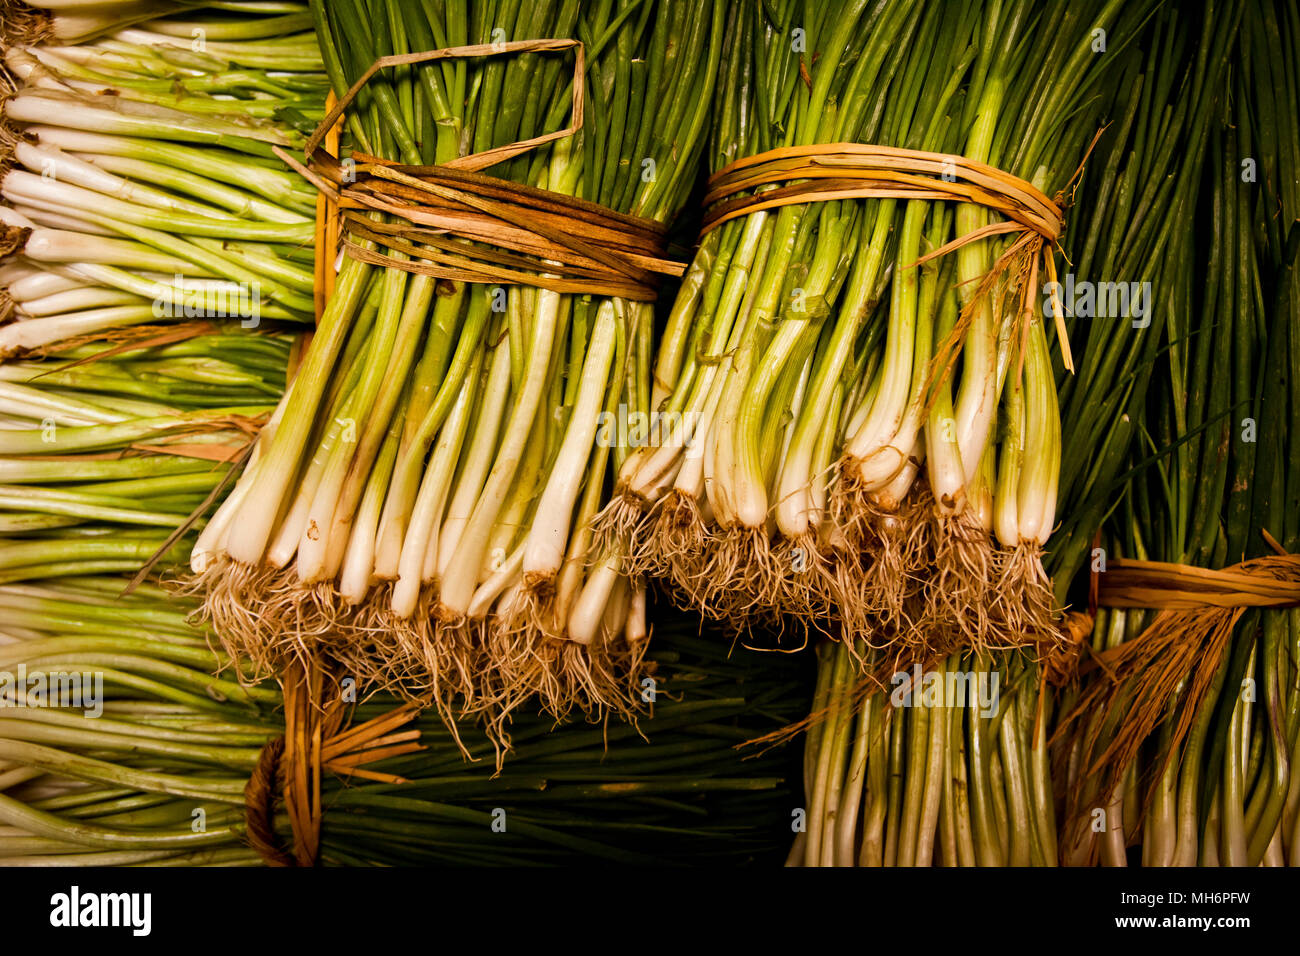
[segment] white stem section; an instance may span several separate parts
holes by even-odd
[[[64,151],[78,153],[84,161],[112,168],[103,157],[124,157],[181,168],[255,193],[273,202],[286,200],[301,181],[288,171],[259,166],[241,165],[224,157],[216,151],[177,145],[164,154],[160,154],[159,145],[145,139],[101,134],[56,126],[30,126],[23,131],[30,136],[36,136],[38,142],[58,147]]]
[[[97,405],[59,396],[55,393],[30,388],[24,385],[0,381],[0,412],[38,421],[48,420],[57,425],[73,427],[119,423],[126,420],[127,416],[107,410]]]
[[[97,288],[80,288],[57,293],[44,297],[21,302],[17,311],[26,318],[38,318],[119,306],[142,305],[152,308],[138,296],[120,290]]]
[[[456,548],[457,555],[443,576],[440,600],[444,607],[455,613],[465,613],[472,598],[493,527],[504,503],[534,424],[539,404],[549,379],[551,354],[560,314],[562,295],[550,290],[538,290],[531,336],[527,346],[527,366],[517,402],[510,416],[502,443],[482,492]]]
[[[508,342],[502,341],[495,350],[476,430],[441,531],[438,549],[437,576],[444,577],[453,559],[457,558],[456,549],[481,491],[491,464],[504,411],[510,392],[510,351]]]
[[[441,430],[432,455],[422,479],[403,542],[398,569],[398,576],[392,595],[391,608],[399,617],[408,618],[414,614],[421,586],[426,580],[424,570],[430,546],[436,548],[439,520],[442,515],[474,403],[479,374],[479,365],[477,360],[469,369],[456,400]]]
[[[873,493],[872,498],[883,511],[896,511],[913,484],[926,457],[925,442],[919,439],[912,448],[908,459],[899,472],[884,489]]]
[[[605,611],[615,586],[620,579],[621,560],[615,556],[607,556],[595,569],[583,586],[568,621],[568,636],[570,640],[583,645],[590,645],[599,633]]]
[[[592,451],[617,341],[617,323],[613,301],[605,300],[599,307],[589,342],[578,393],[563,441],[538,504],[525,544],[523,571],[525,575],[536,574],[551,578],[559,571],[567,545],[575,505]]]
[[[79,264],[122,265],[141,270],[161,273],[170,276],[183,275],[188,279],[196,270],[202,275],[204,271],[187,260],[155,251],[141,244],[128,240],[89,236],[79,232],[45,228],[36,228],[29,237],[23,251],[28,259],[38,262]],[[4,193],[8,196],[8,185],[15,173],[6,178]],[[22,173],[22,177],[33,179],[30,174]]]
[[[369,479],[349,532],[347,545],[339,577],[339,591],[349,605],[356,606],[366,599],[374,579],[376,539],[386,491],[397,453],[398,434],[391,432]]]
[[[29,216],[34,224],[43,228],[63,230],[83,233],[91,236],[114,237],[118,234],[93,223],[73,210],[61,206],[51,205],[38,207],[27,203],[15,203],[16,207]]]
[[[735,446],[738,431],[737,424],[753,361],[755,344],[752,340],[743,344],[723,377],[723,393],[718,406],[718,412],[705,449],[705,493],[719,522],[724,528],[733,526],[737,519],[737,466],[738,452]]]
[[[1010,387],[1004,390],[1006,429],[1002,440],[997,471],[997,484],[994,496],[994,530],[999,541],[1004,547],[1013,548],[1020,542],[1019,491],[1025,452],[1024,437],[1025,433],[1024,396],[1022,381],[1016,380],[1008,383]]]
[[[1042,322],[1033,322],[1027,337],[1025,365],[1026,398],[1025,405],[1025,456],[1018,491],[1019,539],[1041,545],[1045,544],[1053,527],[1059,479],[1061,438],[1059,409]]]
[[[29,265],[32,273],[13,279],[8,286],[9,295],[16,301],[21,303],[72,290],[90,288],[92,284],[82,279],[61,275],[55,272],[45,271],[34,265]]]
[[[190,567],[194,573],[200,574],[207,570],[218,555],[224,553],[233,517],[254,486],[259,469],[255,460],[246,468],[225,500],[203,528],[191,552]],[[259,436],[259,447],[264,437]]]
[[[17,257],[0,265],[0,287],[11,287],[14,283],[27,279],[38,278],[45,274],[34,265]]]
[[[220,219],[234,220],[235,216],[214,207],[185,200],[123,178],[66,153],[56,147],[35,145],[19,140],[14,149],[14,155],[18,162],[32,173],[43,178],[71,184],[115,199],[161,210]]]
[[[838,387],[832,392],[831,406],[826,422],[816,444],[814,460],[817,470],[809,475],[807,492],[801,500],[797,495],[794,504],[804,504],[803,509],[796,514],[796,521],[790,526],[781,526],[782,515],[778,512],[778,525],[786,536],[794,537],[807,533],[821,524],[825,513],[833,463],[839,439],[838,423],[843,411],[843,387]]]
[[[8,226],[20,228],[33,228],[35,224],[28,218],[16,210],[2,205],[0,205],[0,223]]]
[[[195,573],[203,573],[217,554],[225,553],[228,538],[234,515],[238,512],[240,504],[256,485],[258,475],[262,467],[263,451],[272,443],[297,379],[291,379],[271,416],[259,432],[247,465],[237,480],[235,486],[202,530],[191,553],[190,566]]]
[[[467,613],[468,617],[474,620],[482,620],[486,618],[498,600],[507,590],[521,583],[521,572],[524,562],[525,545],[520,543],[498,569],[476,590]]]
[[[625,630],[625,637],[630,645],[637,646],[648,640],[649,636],[647,605],[647,590],[645,584],[637,584],[632,586]]]

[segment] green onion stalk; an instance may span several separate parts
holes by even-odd
[[[155,20],[79,45],[7,43],[4,62],[13,88],[4,104],[3,146],[0,150],[0,192],[8,207],[3,215],[5,261],[0,267],[6,309],[15,320],[0,329],[0,358],[75,336],[180,318],[238,316],[250,327],[263,320],[309,322],[314,315],[312,242],[315,231],[315,195],[310,186],[275,157],[274,148],[294,148],[321,117],[327,81],[307,18],[275,14],[247,19],[212,10],[196,20]]]
[[[1059,377],[1066,450],[1060,499],[1063,521],[1046,562],[1062,604],[1081,583],[1078,570],[1103,571],[1107,554],[1094,535],[1126,496],[1129,483],[1149,465],[1168,471],[1175,443],[1157,451],[1147,419],[1152,394],[1160,390],[1159,362],[1165,350],[1181,364],[1183,350],[1198,339],[1186,321],[1196,301],[1196,232],[1175,227],[1178,222],[1209,220],[1201,195],[1215,117],[1219,115],[1241,5],[1231,5],[1197,31],[1171,14],[1159,16],[1139,62],[1132,63],[1110,131],[1099,145],[1098,159],[1080,186],[1080,216],[1068,251],[1083,292],[1065,317],[1072,342],[1080,343],[1077,375]],[[1080,686],[1070,684],[1057,695],[1056,765],[1063,819],[1062,861],[1079,865],[1095,858],[1114,865],[1126,862],[1125,844],[1135,836],[1141,801],[1133,768],[1126,768],[1123,784],[1098,789],[1078,742],[1066,735],[1079,702]],[[1102,608],[1091,623],[1091,650],[1100,654],[1141,632],[1146,614]],[[1117,314],[1089,295],[1102,279],[1139,292],[1143,306],[1131,314]],[[1169,793],[1166,787],[1156,811],[1164,828],[1153,860],[1167,858]],[[1084,627],[1066,657],[1077,657],[1088,637]],[[1142,516],[1149,526],[1161,521],[1158,509]],[[1178,859],[1185,859],[1188,836],[1182,832]],[[1173,558],[1174,552],[1160,548],[1155,556]],[[1100,731],[1109,739],[1114,727]]]
[[[324,773],[320,862],[326,865],[554,865],[596,861],[650,865],[773,863],[780,860],[790,830],[793,770],[788,747],[743,760],[734,748],[794,718],[803,705],[805,661],[728,660],[719,643],[681,620],[656,636],[652,714],[637,728],[627,723],[600,729],[521,713],[515,731],[516,746],[500,773],[491,759],[466,764],[454,736],[431,711],[417,721],[422,750],[365,767],[406,782]],[[189,623],[192,603],[149,583],[122,597],[123,578],[90,576],[0,587],[0,835],[0,866],[180,865],[245,866],[263,862],[245,840],[245,788],[267,742],[284,733],[281,693],[276,686],[245,686],[209,634]],[[354,722],[382,715],[397,702],[380,694],[356,706]],[[283,846],[293,843],[287,814],[277,806],[273,826]],[[50,699],[55,679],[66,695]]]
[[[310,30],[311,22],[305,4],[288,0],[127,0],[36,0],[32,3],[10,0],[5,3],[3,25],[8,41],[31,45],[42,43],[74,44],[121,33],[128,29],[166,38],[171,45],[187,50],[202,30],[203,38],[225,43],[251,39],[271,39]],[[285,54],[307,56],[293,43],[285,43]]]
[[[819,649],[819,681],[804,749],[804,782],[808,810],[806,834],[796,841],[788,864],[799,866],[1053,866],[1057,859],[1057,826],[1047,758],[1047,715],[1040,712],[1037,669],[1021,655],[1002,655],[999,661],[973,651],[955,653],[924,668],[919,664],[891,676],[884,690],[855,678],[854,648],[828,642]]]
[[[178,537],[174,533],[227,485],[259,426],[270,419],[283,390],[294,339],[288,335],[246,331],[237,325],[204,333],[191,332],[162,343],[85,341],[51,348],[46,357],[0,364],[0,582],[35,581],[69,575],[137,571],[160,551],[173,563],[186,553],[196,534]]]
[[[1296,185],[1277,173],[1297,155],[1293,84],[1278,72],[1244,69],[1214,84],[1207,145],[1203,147],[1208,193],[1194,212],[1206,241],[1187,248],[1195,278],[1166,327],[1164,348],[1154,366],[1141,437],[1130,453],[1133,480],[1110,524],[1110,542],[1125,556],[1215,568],[1295,548],[1296,527],[1289,511],[1297,493],[1293,467],[1294,390],[1295,332],[1300,309],[1294,277],[1300,246]],[[1126,848],[1140,843],[1143,865],[1279,865],[1295,861],[1296,647],[1294,609],[1248,609],[1211,634],[1187,622],[1174,650],[1155,661],[1120,670],[1112,693],[1085,698],[1090,706],[1065,738],[1072,770],[1081,781],[1073,815],[1080,817],[1109,790],[1114,821],[1103,837],[1091,839],[1080,825],[1070,848],[1077,863],[1098,855],[1104,863],[1123,865]],[[1229,35],[1231,63],[1258,64],[1295,42],[1297,21],[1293,10],[1250,2],[1240,6],[1240,30]],[[1097,619],[1112,645],[1151,639],[1148,629],[1161,624],[1153,611],[1102,610]],[[1109,748],[1115,769],[1087,784],[1088,765]],[[1265,168],[1257,180],[1243,156]]]
[[[217,633],[263,667],[291,653],[330,653],[359,681],[435,701],[449,720],[458,712],[487,714],[495,735],[504,736],[505,715],[535,693],[552,713],[626,711],[640,706],[636,673],[647,635],[645,587],[625,573],[619,553],[595,551],[587,526],[650,411],[652,306],[624,297],[566,294],[522,283],[478,284],[374,267],[345,255],[335,288],[276,432],[202,536],[191,562]],[[326,66],[340,95],[381,55],[536,38],[572,38],[584,43],[585,106],[581,130],[487,169],[491,175],[595,202],[612,210],[665,224],[684,203],[692,183],[720,54],[725,5],[677,2],[394,4],[355,1],[312,5]],[[439,164],[560,129],[571,123],[573,54],[563,51],[448,59],[380,72],[364,87],[348,114],[345,133],[353,149],[410,165]],[[418,269],[425,247],[418,238],[405,251]]]

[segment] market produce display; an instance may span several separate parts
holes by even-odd
[[[1211,0],[1199,11],[1165,0],[741,0],[307,0],[7,3],[0,21],[0,865],[539,865],[590,862],[820,866],[1275,866],[1300,863],[1300,454],[1295,442],[1300,342],[1300,9],[1294,0]]]

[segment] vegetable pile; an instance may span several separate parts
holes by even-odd
[[[0,19],[0,863],[328,865],[779,862],[800,866],[1285,865],[1300,854],[1300,454],[1292,437],[1300,419],[1300,10],[1294,0],[1215,0],[1194,14],[1167,0],[740,0],[419,0],[241,0],[50,3],[48,11],[9,2]],[[286,773],[303,713],[330,714],[313,836]]]

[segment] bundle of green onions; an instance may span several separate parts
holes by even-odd
[[[639,706],[636,674],[647,636],[645,589],[625,574],[616,556],[593,553],[587,524],[609,493],[607,472],[627,455],[619,430],[600,423],[641,417],[650,407],[651,305],[626,298],[556,292],[543,280],[484,284],[427,275],[448,245],[426,231],[402,245],[416,274],[344,256],[335,289],[276,430],[196,545],[191,564],[210,619],[230,648],[265,666],[295,654],[329,654],[359,681],[434,701],[446,716],[479,711],[503,737],[505,715],[535,693],[551,713],[628,711]],[[682,206],[692,181],[720,52],[724,6],[681,2],[398,5],[352,0],[312,6],[327,67],[339,97],[380,55],[550,37],[583,42],[585,109],[580,130],[498,164],[492,174],[654,222],[665,222]],[[375,75],[348,111],[347,134],[359,152],[401,162],[413,182],[430,163],[444,164],[571,125],[573,54],[501,52],[404,65]]]
[[[871,644],[882,642],[878,609],[865,636],[822,651],[818,691],[807,727],[805,783],[810,825],[791,858],[802,865],[1053,865],[1057,860],[1057,817],[1047,750],[1053,700],[1042,688],[1059,649],[1054,640],[1041,643],[1047,657],[995,647],[1033,641],[1036,633],[1055,631],[1047,615],[1054,610],[1036,550],[1003,528],[992,528],[1004,548],[1000,556],[966,548],[981,539],[946,521],[941,505],[937,521],[906,532],[907,547],[930,551],[929,568],[904,559],[901,573],[914,578],[913,588],[953,603],[929,614],[930,626],[941,631],[911,658],[872,655]],[[1047,469],[1020,488],[1037,488],[1046,509],[1058,505],[1052,433],[1056,406],[1051,357],[1037,322],[1020,387],[1003,388],[1002,426],[989,439],[1000,444],[998,482],[985,486],[998,495],[984,499],[989,519],[1015,517],[1018,455],[1032,456],[1034,439],[1045,439]],[[1122,49],[1134,43],[1149,10],[1112,33],[1114,61],[1078,112],[1083,127],[1098,130],[1118,92],[1129,90],[1141,59]],[[970,589],[952,578],[942,558],[945,535],[965,568],[979,571]],[[1009,314],[999,339],[1006,351],[995,366],[1002,375],[1014,372],[1013,331],[1021,316]],[[878,558],[869,587],[887,587],[900,569]],[[1097,336],[1132,349],[1134,337],[1116,334],[1117,322],[1096,325]],[[1127,140],[1103,140],[1101,161],[1127,153]],[[1097,239],[1075,232],[1069,261],[1078,263],[1077,250]],[[876,661],[876,675],[859,678],[853,659]],[[881,596],[862,605],[898,609],[897,597]],[[1073,332],[1093,324],[1075,315],[1071,301],[1068,324]],[[959,306],[950,300],[941,328],[950,328]],[[1060,495],[1061,508],[1071,509],[1078,493]],[[895,292],[906,263],[900,258],[894,267]],[[918,506],[928,513],[935,502],[923,495]],[[1028,409],[1045,417],[1027,424]],[[987,447],[983,469],[996,463]],[[943,285],[946,277],[930,274],[929,282]],[[926,627],[924,610],[912,626]],[[1087,460],[1088,445],[1073,449]],[[928,356],[914,368],[923,376]],[[1078,31],[1071,43],[1087,45]],[[1062,416],[1072,430],[1078,425],[1070,416]],[[948,401],[941,387],[938,409]],[[1009,71],[1010,90],[1020,86]],[[939,425],[932,412],[928,427]]]
[[[742,761],[734,747],[794,718],[805,703],[801,661],[730,663],[716,640],[669,627],[656,640],[653,714],[640,724],[592,728],[521,714],[515,730],[516,748],[499,774],[491,760],[467,765],[452,734],[432,712],[418,723],[424,750],[372,766],[405,779],[400,785],[326,776],[320,861],[338,865],[541,865],[593,860],[656,865],[721,864],[779,860],[791,825],[790,765],[785,752]],[[189,605],[149,584],[123,598],[121,578],[81,577],[46,584],[0,585],[0,672],[10,677],[0,715],[0,865],[256,865],[262,861],[245,842],[244,790],[265,743],[283,733],[279,689],[211,676],[230,662],[185,620]],[[84,677],[83,698],[55,707],[41,700],[34,681]],[[379,696],[356,708],[357,722],[386,711],[394,701]],[[276,833],[288,845],[288,819],[277,814]]]
[[[39,580],[68,575],[137,570],[160,549],[170,548],[172,564],[187,552],[185,541],[172,533],[227,482],[233,463],[243,458],[258,427],[270,417],[283,390],[293,341],[290,336],[194,323],[169,327],[166,332],[117,344],[89,339],[52,346],[44,360],[10,361],[0,368],[0,581]]]
[[[1300,200],[1294,179],[1280,172],[1293,166],[1298,150],[1294,82],[1283,72],[1250,69],[1294,47],[1300,22],[1292,5],[1247,2],[1230,55],[1248,67],[1215,87],[1207,154],[1209,194],[1195,211],[1207,243],[1185,240],[1184,263],[1197,263],[1177,322],[1169,321],[1144,414],[1144,444],[1132,451],[1134,478],[1110,525],[1110,541],[1124,557],[1213,569],[1254,561],[1253,568],[1294,582],[1294,571],[1264,569],[1276,555],[1296,552],[1295,385],[1300,298],[1294,275],[1300,262]],[[1295,608],[1157,609],[1101,608],[1092,644],[1112,673],[1083,683],[1062,730],[1070,772],[1072,860],[1125,866],[1128,847],[1140,843],[1143,865],[1279,865],[1297,860],[1296,811],[1300,780],[1292,774],[1300,731]],[[1085,821],[1100,806],[1110,816],[1103,834],[1093,834]]]
[[[276,146],[293,147],[323,114],[324,76],[305,5],[249,2],[233,14],[217,9],[191,10],[192,19],[156,19],[82,45],[28,44],[11,35],[4,42],[6,67],[19,87],[5,98],[0,193],[9,205],[3,214],[5,262],[0,269],[6,311],[15,321],[0,327],[0,358],[100,330],[198,316],[238,317],[250,328],[265,320],[304,322],[313,319],[314,191],[272,153]]]
[[[1122,83],[1116,118],[1080,191],[1084,199],[1069,253],[1080,278],[1116,278],[1148,291],[1145,316],[1069,315],[1066,322],[1081,354],[1079,374],[1061,382],[1062,414],[1067,449],[1061,494],[1063,528],[1053,540],[1047,566],[1055,578],[1058,599],[1064,602],[1085,561],[1093,571],[1104,570],[1105,553],[1097,551],[1096,530],[1116,508],[1133,476],[1156,459],[1152,436],[1144,433],[1151,386],[1163,348],[1185,349],[1190,334],[1185,322],[1195,303],[1196,233],[1176,225],[1204,214],[1200,196],[1215,119],[1220,114],[1241,4],[1227,4],[1219,16],[1205,19],[1199,35],[1173,14],[1161,17],[1131,82]],[[1097,795],[1097,776],[1084,770],[1078,745],[1063,741],[1056,756],[1064,825],[1063,861],[1079,864],[1099,846],[1102,860],[1124,860],[1123,832],[1135,827],[1141,802],[1117,793],[1113,802]],[[1123,638],[1122,613],[1101,610],[1092,624],[1092,649],[1100,653]],[[1076,687],[1062,688],[1056,708],[1066,727],[1079,699]],[[1101,820],[1080,820],[1079,810],[1101,806]],[[1168,209],[1168,215],[1150,215],[1153,209]],[[1123,790],[1134,784],[1131,772]],[[1130,613],[1128,627],[1138,623]]]
[[[1079,706],[1080,692],[1075,686],[1054,689],[1070,679],[1081,646],[1076,643],[1031,661],[1010,650],[985,659],[970,653],[894,684],[901,710],[874,698],[854,717],[854,693],[837,689],[833,674],[846,668],[844,651],[825,657],[816,713],[825,714],[825,726],[810,729],[806,781],[823,832],[806,862],[1053,863],[1058,819],[1063,862],[1084,863],[1097,852],[1109,864],[1125,862],[1125,841],[1142,842],[1145,862],[1196,863],[1197,772],[1175,757],[1166,768],[1161,762],[1175,736],[1174,717],[1161,723],[1159,742],[1137,735],[1161,769],[1154,774],[1143,749],[1143,784],[1163,775],[1160,791],[1138,788],[1139,774],[1122,753],[1111,749],[1137,700],[1130,684],[1106,706]],[[1097,312],[1103,301],[1070,297],[1065,321],[1081,367],[1076,377],[1057,364],[1068,457],[1058,501],[1066,527],[1045,561],[1063,603],[1085,558],[1103,571],[1105,554],[1088,552],[1095,527],[1118,505],[1134,475],[1177,454],[1209,423],[1224,429],[1223,409],[1185,402],[1186,382],[1154,405],[1168,423],[1163,434],[1144,434],[1151,380],[1168,374],[1162,360],[1186,369],[1188,341],[1202,343],[1201,361],[1242,348],[1249,356],[1256,317],[1243,299],[1235,334],[1214,319],[1224,259],[1213,259],[1205,328],[1244,344],[1239,347],[1186,327],[1184,317],[1195,312],[1197,231],[1178,226],[1190,220],[1210,222],[1210,210],[1197,205],[1204,168],[1229,169],[1207,153],[1222,106],[1242,4],[1227,4],[1193,29],[1173,9],[1158,13],[1140,54],[1128,57],[1109,114],[1112,120],[1081,183],[1066,254],[1080,290],[1146,286],[1140,315]],[[1092,630],[1094,652],[1100,653],[1141,630],[1141,615],[1102,609]],[[1010,713],[985,719],[968,694],[972,676],[990,691],[1013,688]],[[1162,527],[1159,504],[1127,502],[1121,529]],[[1046,766],[1047,741],[1054,714],[1063,714],[1054,768]],[[1224,446],[1210,443],[1200,481],[1214,481]],[[1188,523],[1195,503],[1215,493],[1205,487],[1182,498]],[[1242,291],[1251,288],[1249,250],[1241,250]],[[1075,641],[1086,638],[1090,622],[1081,614],[1072,629]],[[1110,686],[1108,666],[1088,681],[1093,689]],[[1096,736],[1083,742],[1067,732],[1078,722]],[[1231,483],[1248,487],[1250,468],[1243,463]],[[1106,782],[1117,768],[1124,780],[1114,788]],[[1158,661],[1175,665],[1180,655],[1170,651]],[[1178,852],[1174,853],[1175,792]],[[1191,764],[1201,759],[1197,742]]]
[[[633,456],[620,474],[620,495],[598,522],[607,536],[627,543],[634,568],[669,579],[683,604],[742,625],[755,616],[790,614],[833,618],[849,643],[917,648],[939,657],[964,647],[1024,646],[1055,635],[1050,585],[1039,556],[1053,523],[1061,442],[1044,319],[1029,319],[1039,300],[1037,260],[1017,260],[1025,242],[983,232],[991,217],[980,205],[919,199],[870,198],[800,204],[734,218],[706,235],[672,315],[656,367],[656,408],[682,417],[685,428]],[[718,121],[714,166],[776,146],[799,147],[848,141],[924,150],[933,168],[960,157],[1002,168],[1053,195],[1071,180],[1097,130],[1103,87],[1156,4],[1037,5],[1025,2],[966,5],[958,17],[944,4],[873,4],[751,4]],[[953,254],[918,260],[976,234]],[[1111,37],[1104,57],[1094,52],[1098,34]],[[1046,51],[1028,38],[1052,37]]]
[[[123,598],[124,577],[90,577],[0,587],[0,669],[7,679],[0,708],[0,865],[254,865],[260,858],[244,841],[243,790],[263,745],[280,732],[273,710],[279,699],[278,688],[247,688],[231,677],[211,676],[225,661],[210,648],[206,636],[186,623],[187,608],[150,583]]]

